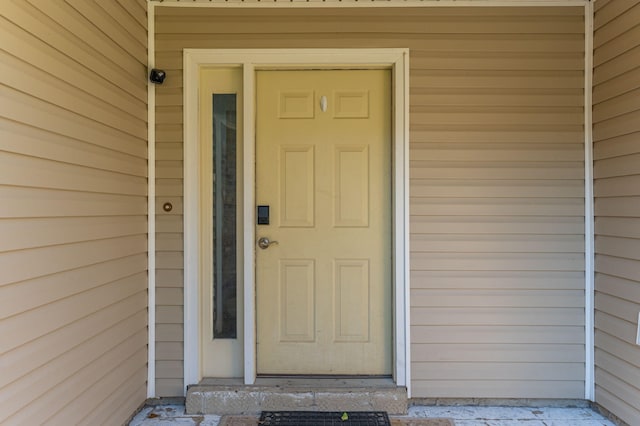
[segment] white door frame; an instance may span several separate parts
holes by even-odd
[[[237,67],[243,69],[244,165],[244,237],[244,384],[254,384],[256,377],[255,269],[255,75],[256,69],[381,68],[391,69],[393,77],[392,139],[393,219],[393,354],[394,358],[393,375],[397,386],[406,386],[410,397],[409,278],[409,62],[409,49],[185,49],[183,59],[184,94],[184,359],[184,386],[197,383],[201,380],[199,337],[199,309],[200,255],[199,251],[200,177],[199,127],[198,122],[199,69],[206,66]]]

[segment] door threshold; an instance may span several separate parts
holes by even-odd
[[[388,388],[397,386],[393,379],[388,376],[257,376],[255,384],[259,386],[290,387],[307,387],[319,389],[330,388]]]
[[[294,376],[268,376],[262,375],[257,377],[254,384],[249,386],[257,387],[276,388],[298,388],[329,389],[333,388],[350,389],[369,388],[367,389],[393,388],[398,387],[391,376],[320,376],[316,375]],[[198,385],[201,386],[245,386],[242,378],[203,378]]]

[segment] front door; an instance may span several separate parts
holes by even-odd
[[[392,372],[391,182],[391,72],[387,70],[310,70],[306,71],[257,71],[256,148],[256,189],[257,215],[256,236],[263,240],[256,247],[257,350],[257,374],[346,375],[388,375]]]

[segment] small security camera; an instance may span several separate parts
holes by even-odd
[[[164,70],[156,69],[155,68],[151,70],[149,78],[152,83],[157,84],[162,84],[166,77],[166,74]]]

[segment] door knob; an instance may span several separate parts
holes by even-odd
[[[261,237],[258,241],[258,245],[261,249],[265,249],[269,248],[269,246],[274,244],[278,244],[278,241],[272,241],[268,239],[270,238],[265,237]]]

